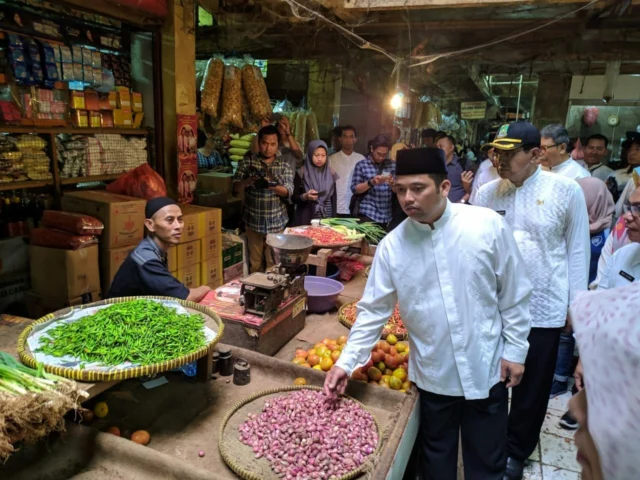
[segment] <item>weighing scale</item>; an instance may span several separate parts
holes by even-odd
[[[306,236],[286,234],[267,234],[266,244],[272,249],[276,264],[266,272],[256,272],[240,280],[242,285],[240,303],[244,308],[245,313],[266,317],[278,311],[281,304],[289,298],[304,293],[304,279],[308,269],[305,263],[313,246],[313,240]]]

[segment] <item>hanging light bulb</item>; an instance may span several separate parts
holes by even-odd
[[[391,107],[395,110],[399,110],[403,106],[404,100],[404,94],[400,91],[399,91],[395,93],[391,99],[390,103]]]

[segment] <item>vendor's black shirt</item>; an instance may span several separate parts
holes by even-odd
[[[130,253],[118,271],[113,281],[107,298],[135,296],[166,296],[186,300],[190,292],[188,288],[171,275],[167,267],[167,257],[165,252],[155,243],[151,237],[147,237]]]

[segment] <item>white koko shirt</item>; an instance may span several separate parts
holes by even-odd
[[[349,214],[349,206],[352,196],[351,185],[352,175],[356,164],[365,158],[361,154],[354,152],[349,156],[340,151],[329,156],[329,165],[337,174],[336,186],[337,200],[337,214]]]
[[[534,287],[531,302],[532,327],[545,328],[564,327],[569,305],[578,291],[587,290],[590,253],[589,219],[584,195],[578,183],[560,175],[544,171],[540,168],[519,187],[505,179],[497,180],[481,187],[475,205],[488,207],[500,213],[511,227]]]
[[[577,162],[570,157],[569,159],[562,163],[551,168],[549,171],[553,173],[558,174],[570,179],[577,180],[582,178],[586,178],[592,176],[587,169],[586,169]]]
[[[478,399],[488,398],[489,391],[500,379],[501,358],[523,364],[527,355],[530,326],[529,299],[532,287],[526,275],[524,264],[506,222],[498,215],[486,209],[447,202],[445,213],[434,225],[434,229],[409,218],[387,235],[378,247],[362,299],[358,302],[357,319],[350,333],[347,344],[336,364],[350,375],[358,367],[368,362],[372,348],[380,337],[384,325],[392,314],[397,302],[404,324],[410,334],[409,379],[422,389],[437,394]]]
[[[622,287],[631,283],[640,281],[640,243],[631,243],[616,251],[608,261],[606,267],[602,273],[597,289],[600,290]]]

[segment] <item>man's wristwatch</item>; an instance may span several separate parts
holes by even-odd
[[[374,188],[372,187],[374,186],[371,179],[369,179],[367,183],[367,184],[370,188]]]

